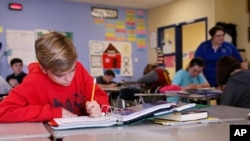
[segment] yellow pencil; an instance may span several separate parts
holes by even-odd
[[[94,99],[94,94],[96,82],[96,79],[94,77],[92,90],[91,101],[95,100]]]

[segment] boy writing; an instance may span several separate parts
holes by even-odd
[[[54,118],[78,116],[83,115],[88,115],[92,117],[97,117],[101,116],[102,112],[101,110],[105,111],[107,109],[101,109],[101,105],[109,105],[107,94],[97,85],[93,87],[94,80],[93,79],[82,65],[81,63],[77,61],[77,53],[72,41],[63,35],[56,32],[52,32],[45,35],[36,40],[35,45],[36,56],[39,63],[33,63],[29,65],[29,74],[24,79],[22,83],[10,91],[9,95],[0,104],[0,122],[13,122],[36,121],[47,121]],[[94,100],[91,101],[92,88],[94,88]]]

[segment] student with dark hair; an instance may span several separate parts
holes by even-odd
[[[206,79],[203,75],[202,73],[203,69],[205,66],[204,61],[200,58],[193,58],[189,63],[189,64],[186,69],[184,69],[177,71],[172,81],[172,85],[177,85],[181,87],[182,89],[186,90],[195,89],[199,88],[210,87],[210,86]]]
[[[169,73],[165,68],[157,66],[158,65],[152,64],[147,64],[144,69],[143,76],[138,79],[137,82],[141,84],[144,89],[149,90],[152,92],[156,92],[156,90],[160,87],[171,84],[171,80],[169,76]]]
[[[241,62],[241,65],[243,69],[247,69],[248,68],[247,65],[243,60],[236,47],[232,44],[224,41],[225,31],[223,27],[219,26],[215,26],[209,30],[209,33],[211,37],[211,39],[207,41],[205,41],[200,44],[195,52],[195,57],[199,57],[203,59],[206,65],[203,71],[204,75],[208,81],[211,86],[216,87],[218,86],[216,78],[216,65],[219,59],[224,56],[232,56],[234,57]]]
[[[119,85],[114,81],[113,80],[115,77],[115,73],[111,70],[109,70],[111,69],[107,70],[103,73],[105,74],[97,77],[96,76],[96,81],[99,86],[99,87],[104,88],[109,88],[116,87]]]
[[[15,87],[19,84],[21,84],[24,78],[27,74],[26,73],[22,71],[23,67],[23,61],[19,58],[13,58],[10,62],[11,67],[13,71],[14,72],[6,77],[6,81],[8,82],[11,87]]]
[[[218,84],[221,88],[223,92],[222,91],[221,103],[219,104],[226,105],[227,105],[239,107],[250,108],[250,71],[242,70],[241,68],[241,64],[238,60],[233,57],[229,56],[224,56],[218,61],[217,68],[216,73],[217,71]]]
[[[154,69],[158,67],[158,65],[156,64],[147,64],[144,69],[143,71],[143,75],[145,75],[152,71]]]

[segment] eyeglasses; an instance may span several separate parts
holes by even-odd
[[[224,34],[220,34],[218,35],[213,36],[215,37],[224,37],[226,35]]]

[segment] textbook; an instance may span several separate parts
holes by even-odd
[[[193,110],[188,110],[177,112],[172,113],[158,117],[156,118],[159,119],[171,120],[176,121],[187,121],[196,120],[208,118],[208,112],[206,111],[194,109],[195,110],[191,109]]]
[[[184,121],[175,121],[171,120],[159,119],[155,119],[153,122],[157,124],[160,124],[166,126],[171,126],[186,125],[194,124],[209,123],[216,122],[220,122],[220,119],[218,118],[213,117],[209,117],[207,118],[198,120]]]
[[[101,127],[107,127],[122,124],[132,123],[133,122],[154,116],[154,113],[160,110],[169,108],[173,105],[177,105],[174,103],[161,102],[158,102],[154,103],[146,103],[122,109],[113,107],[112,106],[108,106],[108,112],[106,112],[105,116],[100,117],[96,118],[92,118],[88,116],[83,116],[67,118],[56,118],[51,121],[47,122],[53,130],[71,129],[76,128],[80,128]]]

